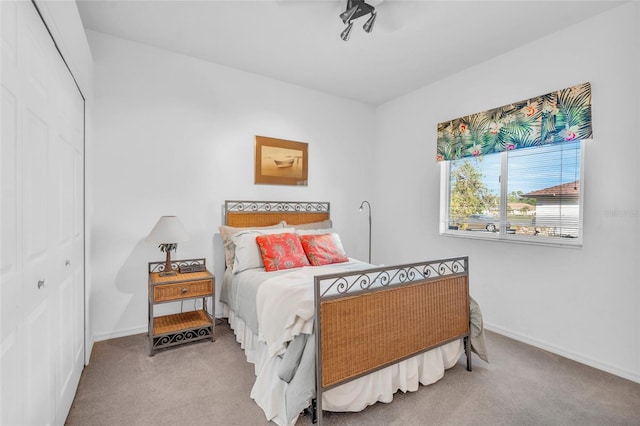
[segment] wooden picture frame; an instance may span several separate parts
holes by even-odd
[[[255,136],[255,184],[267,184],[284,185],[307,186],[308,174],[308,144],[306,143],[260,136]]]

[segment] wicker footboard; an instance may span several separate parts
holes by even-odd
[[[322,422],[322,392],[339,385],[452,341],[469,336],[468,257],[462,257],[412,264],[379,268],[363,271],[319,276],[315,278],[316,319],[317,417]],[[471,370],[470,353],[467,346],[467,368]]]

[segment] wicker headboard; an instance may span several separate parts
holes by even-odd
[[[238,227],[257,227],[274,225],[285,220],[287,224],[296,225],[308,223],[319,222],[330,219],[330,202],[298,202],[276,201],[250,201],[228,200],[225,203],[225,224],[229,226]]]

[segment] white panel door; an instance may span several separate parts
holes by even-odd
[[[1,284],[2,316],[0,420],[4,424],[37,425],[64,423],[73,399],[83,366],[84,352],[84,222],[83,213],[84,115],[82,98],[34,6],[29,2],[2,1],[2,241]]]
[[[15,3],[1,3],[1,38],[2,42],[1,59],[1,83],[0,103],[1,118],[0,135],[1,139],[0,158],[1,188],[0,209],[1,234],[0,255],[0,343],[1,347],[0,356],[0,424],[4,425],[17,424],[23,409],[23,400],[16,395],[21,392],[22,354],[19,348],[18,326],[21,318],[22,246],[20,231],[21,225],[20,207],[22,200],[18,175],[18,159],[20,155],[20,146],[18,142],[19,91],[18,84],[17,8]]]
[[[59,81],[52,86],[56,89],[52,101],[56,116],[54,120],[55,134],[52,141],[53,151],[53,161],[56,166],[53,170],[56,196],[51,205],[57,210],[49,219],[56,221],[50,224],[54,233],[52,242],[53,271],[59,284],[57,306],[56,327],[61,331],[59,340],[55,344],[60,356],[56,358],[56,413],[65,413],[69,411],[82,370],[84,357],[84,324],[83,261],[84,241],[83,198],[84,120],[83,101],[69,72],[60,61],[54,77]]]

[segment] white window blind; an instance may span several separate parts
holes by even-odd
[[[537,243],[567,245],[580,245],[582,240],[582,141],[575,141],[541,146],[476,157],[466,158],[443,163],[443,188],[441,233],[465,237],[523,241]]]

